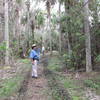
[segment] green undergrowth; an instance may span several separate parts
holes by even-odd
[[[79,80],[75,80],[70,78],[71,77],[59,77],[58,75],[60,83],[65,87],[63,88],[66,88],[69,92],[72,98],[72,100],[85,100],[87,99],[83,99],[84,93],[84,88],[80,83],[79,85],[80,81]]]
[[[48,69],[52,71],[57,71],[62,68],[60,58],[56,56],[53,56],[50,60],[48,66],[49,64]]]
[[[20,89],[20,83],[23,79],[23,77],[21,76],[16,76],[16,77],[5,80],[2,82],[2,88],[0,90],[0,97],[6,97],[11,95],[15,92],[18,91],[19,87]]]
[[[58,70],[62,68],[62,64],[61,59],[57,56],[52,56],[50,60],[49,61],[48,67],[47,68],[54,73],[56,72],[60,74],[55,74],[51,77],[54,77],[56,82],[57,82],[58,86],[60,86],[64,88],[68,93],[69,96],[70,94],[71,99],[74,100],[87,100],[82,98],[84,95],[84,88],[80,85],[77,83],[80,81],[71,78],[70,76],[66,77],[68,76],[64,76],[60,73],[59,72]],[[57,87],[57,85],[54,85],[56,86],[52,88],[52,92],[54,93],[52,93],[55,99],[56,100],[67,100],[65,99],[61,99],[64,98],[59,96],[59,91],[58,93],[59,89],[55,87]],[[51,82],[50,82],[50,83],[54,84]]]
[[[96,89],[100,88],[100,83],[96,82],[95,82],[92,80],[85,80],[84,82],[85,86]]]
[[[25,78],[25,76],[31,67],[30,68],[31,64],[30,66],[30,61],[27,59],[18,59],[17,64],[18,62],[18,66],[20,66],[20,68],[18,72],[16,73],[17,74],[10,78],[8,76],[7,79],[0,79],[1,80],[0,85],[0,98],[6,98],[10,96],[14,96],[18,91],[20,88],[22,83]]]
[[[49,81],[48,79],[49,86],[51,89],[52,96],[54,99],[55,100],[71,100],[70,97],[70,96],[67,90],[65,90],[65,88],[59,83],[57,81],[55,74],[51,73],[51,75],[50,73],[48,77]]]
[[[52,56],[50,60],[49,61],[48,67],[47,68],[54,73],[55,73],[53,76],[58,84],[59,84],[65,88],[69,93],[69,94],[72,98],[72,100],[87,100],[86,96],[85,98],[86,94],[85,95],[86,91],[86,87],[87,88],[96,92],[97,95],[100,95],[100,73],[93,72],[88,74],[89,75],[89,79],[86,73],[84,71],[84,75],[82,76],[80,72],[80,74],[82,78],[78,79],[75,79],[75,76],[73,76],[73,73],[70,73],[70,75],[67,74],[63,75],[61,71],[59,73],[59,69],[60,71],[62,67],[63,69],[62,65],[63,65],[60,57],[56,56]],[[52,93],[56,95],[54,95],[57,99],[55,100],[61,100],[61,98],[57,95],[60,95],[56,93],[58,93],[57,90],[58,89],[53,88],[53,92],[55,93]],[[84,76],[85,74],[85,78]]]
[[[30,63],[29,59],[22,59],[19,61],[25,64],[29,64]]]
[[[100,79],[95,79],[91,78],[93,79],[84,80],[84,82],[83,82],[85,86],[86,87],[87,87],[95,91],[97,95],[100,95]],[[100,77],[100,76],[99,75],[99,77]]]

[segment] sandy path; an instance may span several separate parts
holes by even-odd
[[[38,66],[38,75],[39,75],[38,79],[31,78],[31,72],[30,75],[29,80],[27,84],[27,91],[25,92],[22,100],[52,100],[50,94],[47,81],[44,75],[43,68],[42,64],[41,64],[39,65]]]

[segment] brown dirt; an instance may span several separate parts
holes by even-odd
[[[24,94],[19,100],[54,100],[52,99],[51,98],[51,97],[49,89],[46,78],[45,77],[43,71],[43,67],[41,63],[38,67],[38,73],[39,77],[37,79],[31,78],[31,72],[30,74],[28,82],[26,82],[26,84],[25,88],[27,88]]]

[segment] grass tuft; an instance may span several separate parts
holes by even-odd
[[[15,78],[11,78],[6,80],[2,83],[2,88],[0,88],[0,97],[5,97],[6,95],[6,97],[11,95],[16,92],[17,92],[18,88],[19,90],[21,79],[22,81],[22,77],[13,77]]]

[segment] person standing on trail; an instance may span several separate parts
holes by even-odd
[[[31,59],[32,65],[32,78],[37,78],[38,77],[37,70],[37,62],[39,61],[39,57],[37,52],[36,51],[37,47],[36,44],[33,44],[32,46],[32,50],[31,50],[29,58]]]
[[[42,53],[44,57],[44,55],[45,47],[43,45],[42,49]]]

